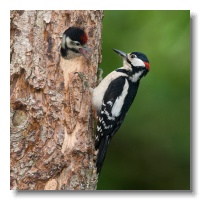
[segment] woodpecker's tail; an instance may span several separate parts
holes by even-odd
[[[110,141],[110,137],[108,136],[104,137],[102,137],[98,148],[98,152],[96,164],[97,169],[97,173],[99,174],[101,170],[105,157],[108,146]]]

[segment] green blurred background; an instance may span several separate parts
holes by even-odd
[[[145,78],[142,79],[137,95],[131,108],[128,113],[122,126],[112,140],[109,147],[99,180],[97,189],[102,190],[190,190],[190,11],[104,11],[103,27],[102,50],[103,60],[100,66],[104,71],[103,77],[115,69],[122,66],[122,59],[111,49],[114,48],[127,52],[140,51],[146,54],[150,61],[150,71]]]

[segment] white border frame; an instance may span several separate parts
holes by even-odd
[[[157,0],[145,0],[135,1],[125,0],[121,1],[115,0],[85,0],[84,2],[80,0],[59,0],[55,1],[47,0],[34,1],[20,0],[8,0],[6,1],[1,1],[0,22],[0,36],[1,40],[0,57],[1,55],[0,64],[1,69],[0,88],[0,119],[1,125],[0,154],[0,173],[1,181],[0,188],[2,198],[11,199],[35,199],[39,200],[54,199],[79,198],[84,199],[100,199],[104,198],[113,199],[120,199],[124,198],[137,200],[138,199],[146,199],[146,198],[155,200],[176,199],[200,199],[200,177],[199,173],[200,165],[200,142],[200,124],[198,120],[200,117],[200,106],[196,104],[200,101],[200,68],[198,56],[199,44],[198,35],[199,37],[199,16],[198,1],[194,0],[184,0],[180,1],[176,0],[165,0],[161,1]],[[191,88],[191,191],[104,191],[76,192],[71,191],[47,192],[30,191],[24,192],[10,191],[10,135],[9,113],[10,107],[9,85],[10,63],[9,57],[10,29],[10,10],[18,10],[16,9],[23,10],[86,10],[92,9],[103,10],[127,10],[131,9],[136,10],[190,10],[192,19],[191,24]]]

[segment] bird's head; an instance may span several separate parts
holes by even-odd
[[[61,55],[66,58],[69,59],[69,58],[74,56],[75,57],[82,55],[88,59],[88,53],[90,53],[90,49],[86,46],[86,44],[88,40],[87,36],[84,30],[77,27],[71,27],[67,29],[63,34],[61,45]]]
[[[125,68],[133,72],[133,73],[141,71],[143,76],[147,74],[149,72],[150,68],[150,64],[148,59],[146,55],[140,52],[136,52],[128,53],[127,54],[119,50],[115,49],[112,49],[123,58],[124,62],[124,64]]]

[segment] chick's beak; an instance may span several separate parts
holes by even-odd
[[[123,58],[127,58],[127,54],[119,50],[113,48],[113,50]]]
[[[91,49],[90,49],[86,46],[82,46],[79,50],[79,51],[86,59],[90,59],[88,58],[90,57],[92,52]]]

